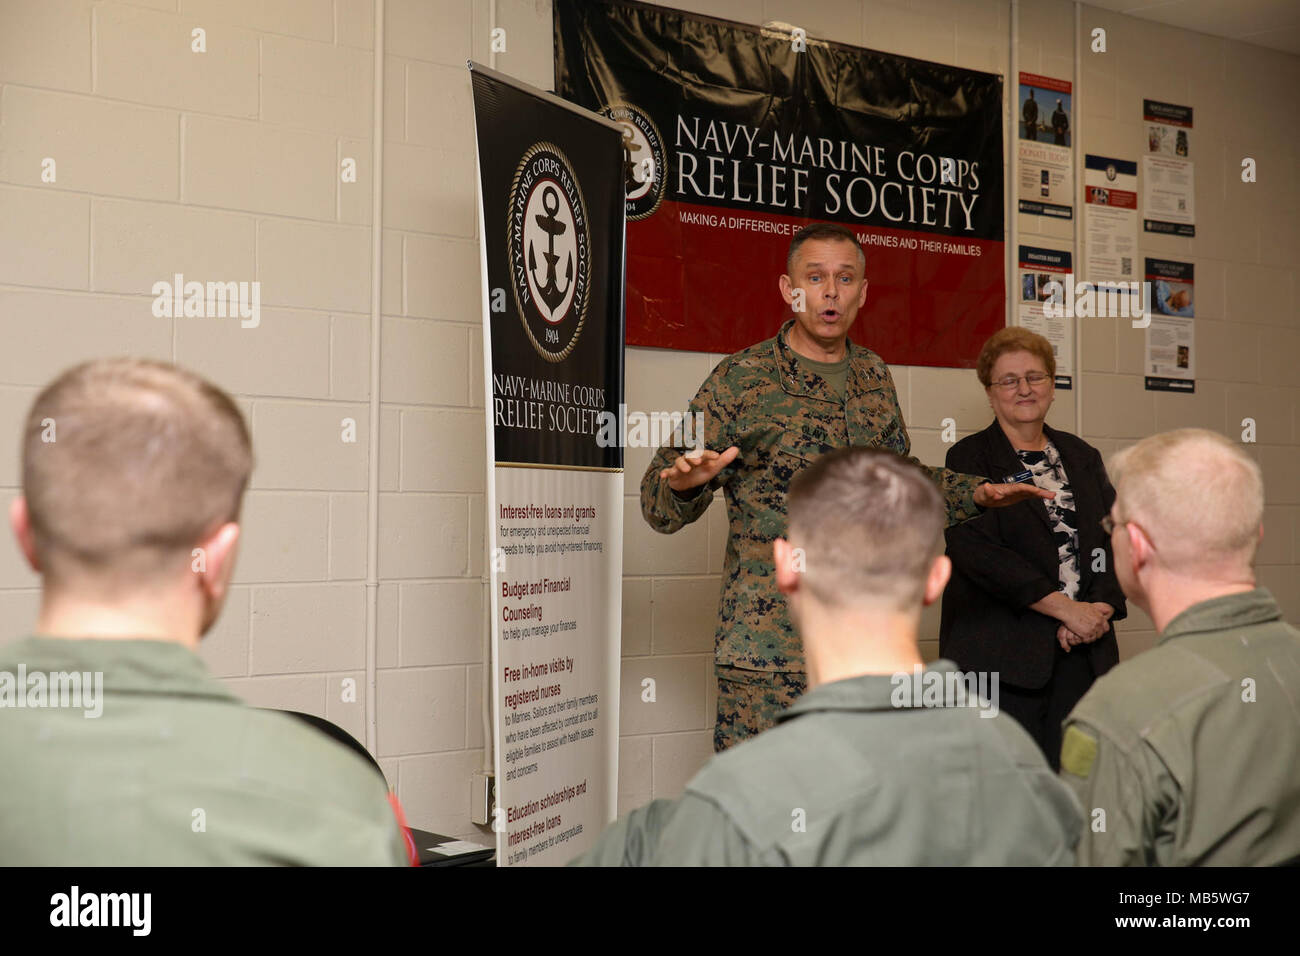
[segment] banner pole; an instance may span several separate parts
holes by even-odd
[[[1083,250],[1080,244],[1081,220],[1085,207],[1083,201],[1083,159],[1085,154],[1082,148],[1081,71],[1082,52],[1081,31],[1082,2],[1074,0],[1074,97],[1072,107],[1074,127],[1074,148],[1080,159],[1073,164],[1074,177],[1075,213],[1073,220],[1073,245],[1076,267],[1082,273]],[[1082,362],[1082,321],[1076,316],[1073,320],[1074,348],[1074,433],[1082,438],[1083,432],[1082,408],[1084,388]],[[1073,297],[1073,290],[1069,290],[1069,295]]]
[[[1004,166],[1006,173],[1006,210],[1008,228],[1006,316],[1006,326],[1016,325],[1016,296],[1019,256],[1018,185],[1019,181],[1018,138],[1018,103],[1019,81],[1018,58],[1019,22],[1019,0],[1010,0],[1009,75],[1004,87],[1007,106],[1007,160]]]
[[[365,659],[365,736],[367,749],[377,757],[377,681],[378,529],[379,467],[381,327],[382,289],[383,184],[384,62],[383,58],[385,9],[384,0],[375,0],[374,93],[372,139],[372,222],[370,331],[370,369],[368,421],[367,546]]]

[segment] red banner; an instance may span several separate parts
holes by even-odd
[[[777,287],[790,237],[807,219],[665,202],[653,217],[639,224],[636,254],[628,254],[627,284],[642,293],[627,297],[627,343],[726,354],[773,335],[789,313]],[[860,226],[855,228],[866,255],[867,299],[849,336],[895,364],[972,366],[984,340],[1005,323],[1002,300],[1003,280],[1002,242],[954,238],[928,233]],[[926,342],[949,345],[958,361],[940,363]],[[689,260],[678,258],[681,249],[692,251]]]

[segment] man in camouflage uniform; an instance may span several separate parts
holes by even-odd
[[[838,446],[872,446],[909,456],[910,444],[888,366],[874,352],[848,341],[848,333],[866,297],[865,258],[852,232],[839,225],[813,224],[794,235],[779,286],[793,313],[775,337],[730,356],[718,365],[692,400],[689,411],[704,418],[703,450],[686,453],[668,444],[659,450],[642,480],[641,497],[644,518],[657,532],[672,533],[703,516],[718,489],[726,494],[729,523],[715,651],[718,703],[714,745],[718,752],[773,725],[778,717],[807,687],[803,651],[773,577],[772,542],[786,532],[785,494],[790,478],[821,454]],[[992,484],[986,479],[922,465],[943,492],[949,525],[976,516],[982,507],[1010,505],[1030,497],[1052,497],[1029,484]]]
[[[1079,847],[1079,863],[1095,865],[1269,865],[1300,860],[1300,632],[1285,623],[1270,591],[1256,585],[1252,563],[1261,532],[1265,491],[1257,462],[1223,436],[1200,428],[1158,434],[1122,451],[1111,464],[1118,496],[1105,525],[1111,534],[1116,574],[1127,597],[1150,615],[1160,636],[1156,646],[1101,676],[1066,719],[1060,771],[1083,805],[1086,825]]]

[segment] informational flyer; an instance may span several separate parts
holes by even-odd
[[[1191,156],[1192,108],[1144,99],[1144,128],[1146,136],[1146,153],[1143,157],[1142,180],[1144,231],[1190,237],[1195,236],[1194,193],[1194,165]]]
[[[1110,288],[1124,282],[1123,289],[1138,281],[1136,210],[1137,204],[1137,169],[1136,162],[1088,154],[1085,161],[1085,279],[1101,288]]]
[[[1052,346],[1056,363],[1055,387],[1068,390],[1072,388],[1074,365],[1074,310],[1064,308],[1065,297],[1073,294],[1072,256],[1070,252],[1021,245],[1018,258],[1018,325],[1044,336]]]
[[[1068,81],[1023,72],[1019,75],[1018,208],[1021,213],[1071,220],[1073,213],[1073,191],[1071,113],[1071,85]]]
[[[1194,266],[1190,263],[1146,258],[1146,281],[1151,285],[1150,306],[1150,323],[1145,332],[1145,388],[1149,390],[1195,392],[1194,315]]]
[[[1195,344],[1196,325],[1192,320],[1196,313],[1196,300],[1191,287],[1195,273],[1191,263],[1180,263],[1166,259],[1147,259],[1147,280],[1151,286],[1151,325],[1147,325],[1147,363],[1144,368],[1148,392],[1196,392],[1196,359]]]
[[[1146,331],[1145,358],[1146,364],[1145,389],[1153,391],[1171,391],[1191,393],[1195,391],[1194,340],[1194,322],[1190,319],[1154,314]]]

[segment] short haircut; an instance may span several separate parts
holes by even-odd
[[[223,523],[237,519],[252,467],[251,440],[241,412],[228,394],[194,374],[164,362],[132,358],[93,359],[64,372],[35,398],[25,425],[22,454],[22,479],[38,557],[49,584],[67,583],[88,574],[113,580],[114,585],[146,585],[160,574],[189,560],[191,549]]]
[[[1206,429],[1190,428],[1156,434],[1116,453],[1109,467],[1117,492],[1117,513],[1123,520],[1136,522],[1150,537],[1163,564],[1174,570],[1191,570],[1236,564],[1248,566],[1254,557],[1264,510],[1264,487],[1260,466],[1240,447],[1222,435]]]
[[[808,240],[823,240],[846,241],[852,243],[857,250],[860,264],[865,268],[865,254],[854,233],[845,226],[832,223],[812,223],[802,228],[793,236],[789,245],[786,264],[787,274],[793,274],[793,266],[798,249]]]
[[[1019,326],[1008,326],[995,333],[986,340],[977,359],[976,370],[980,382],[986,389],[992,385],[992,369],[1002,355],[1018,351],[1026,351],[1041,359],[1048,375],[1054,378],[1056,371],[1056,359],[1050,342],[1041,335]]]
[[[884,450],[852,446],[823,454],[791,481],[787,497],[788,537],[792,547],[803,549],[802,584],[820,604],[840,608],[857,604],[885,604],[901,610],[919,610],[929,569],[944,547],[945,507],[936,484],[918,466]]]

